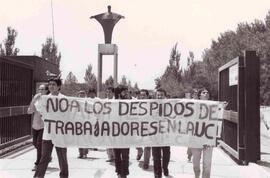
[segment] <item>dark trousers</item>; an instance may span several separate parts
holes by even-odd
[[[143,153],[144,155],[144,163],[145,165],[149,165],[151,152],[151,147],[147,147],[141,148],[143,147],[138,147],[136,148],[137,150],[137,158],[139,156],[140,157]]]
[[[34,175],[34,177],[39,177],[43,178],[46,172],[46,170],[50,161],[52,150],[54,145],[53,144],[51,140],[43,140],[42,145],[42,154],[41,159],[39,163],[36,171]],[[59,173],[60,178],[68,178],[68,170],[67,153],[67,149],[65,148],[55,147],[56,149],[58,159],[60,170],[60,175]]]
[[[168,166],[170,159],[170,147],[152,147],[152,152],[154,164],[154,172],[155,176],[161,177],[162,175],[162,168],[164,172],[168,172]],[[161,165],[161,157],[162,159],[162,167]]]
[[[149,165],[151,152],[151,147],[144,147],[144,164]]]
[[[33,129],[32,128],[33,140],[33,144],[37,151],[37,155],[36,160],[34,164],[37,165],[39,164],[41,158],[42,150],[42,141],[43,131],[44,129],[37,130]]]
[[[88,148],[79,148],[79,155],[82,156],[87,155],[89,151],[88,152]]]
[[[129,148],[123,148],[119,149],[114,149],[115,159],[115,163],[116,171],[114,171],[118,174],[117,175],[125,176],[129,174]]]

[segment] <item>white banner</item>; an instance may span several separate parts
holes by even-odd
[[[216,140],[220,137],[223,111],[223,103],[215,101],[209,101],[186,99],[159,99],[137,100],[119,100],[97,99],[85,98],[42,96],[36,105],[37,109],[42,115],[45,125],[44,134],[49,134],[55,146],[64,147],[74,146],[84,148],[100,146],[115,148],[149,146],[166,146],[179,145],[200,148],[204,145],[216,146]]]

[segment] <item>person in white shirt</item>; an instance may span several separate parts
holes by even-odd
[[[201,156],[202,158],[202,178],[210,178],[211,170],[212,157],[213,147],[208,145],[204,145],[200,148],[191,148],[191,150],[193,158],[192,163],[193,161],[193,168],[195,176],[195,178],[199,178],[201,173],[200,164]],[[198,90],[198,99],[203,100],[208,100],[210,99],[210,95],[209,91],[205,88]]]
[[[42,178],[45,176],[46,170],[50,161],[52,150],[54,146],[51,139],[49,134],[47,133],[47,129],[45,124],[45,129],[43,134],[42,151],[41,159],[37,167],[36,171],[34,175],[34,178]],[[55,146],[58,159],[60,170],[59,178],[68,178],[69,174],[68,170],[67,153],[67,148],[56,147]],[[65,97],[60,92],[61,87],[62,83],[61,79],[57,78],[52,78],[50,79],[49,80],[49,87],[50,95],[61,97]]]
[[[32,129],[33,140],[33,144],[37,151],[37,157],[35,163],[34,163],[35,165],[32,171],[35,171],[39,163],[41,158],[42,148],[42,138],[44,127],[44,123],[42,119],[41,120],[41,115],[36,109],[35,105],[34,105],[37,101],[37,100],[40,96],[41,95],[45,95],[49,94],[48,86],[45,84],[41,84],[38,89],[38,93],[33,97],[31,102],[28,108],[27,113],[29,114],[33,114]]]
[[[136,149],[138,150],[137,156],[137,160],[140,160],[141,156],[142,158],[142,153],[144,156],[143,165],[143,169],[148,169],[149,167],[150,158],[151,154],[151,147],[143,147],[145,148],[140,147]],[[138,93],[138,98],[141,99],[149,99],[149,91],[145,89],[141,89]]]
[[[164,176],[169,176],[169,172],[168,167],[170,160],[170,146],[162,146],[157,147],[152,147],[152,153],[154,165],[154,174],[155,178],[161,178],[162,176],[162,171],[164,174]],[[165,90],[161,88],[158,88],[156,92],[156,99],[166,99],[166,96],[168,96]]]

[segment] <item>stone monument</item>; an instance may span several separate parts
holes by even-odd
[[[102,56],[105,55],[114,55],[114,76],[113,74],[114,82],[114,86],[115,88],[117,84],[118,66],[118,48],[116,44],[111,44],[112,36],[113,29],[116,23],[122,18],[124,18],[124,16],[111,12],[111,6],[108,6],[108,12],[89,17],[92,19],[93,18],[97,20],[101,25],[103,29],[105,41],[105,44],[98,44],[98,70],[97,83],[98,81],[97,88],[97,94],[98,98],[102,89]]]

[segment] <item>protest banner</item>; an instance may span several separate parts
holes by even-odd
[[[86,148],[100,146],[119,148],[145,146],[166,146],[179,145],[197,148],[201,148],[204,145],[216,146],[216,140],[220,137],[223,111],[223,102],[186,99],[158,99],[136,100],[119,100],[97,99],[68,97],[42,96],[40,100],[36,103],[36,108],[42,115],[45,125],[44,132],[47,132],[56,146],[65,147],[73,146]]]

